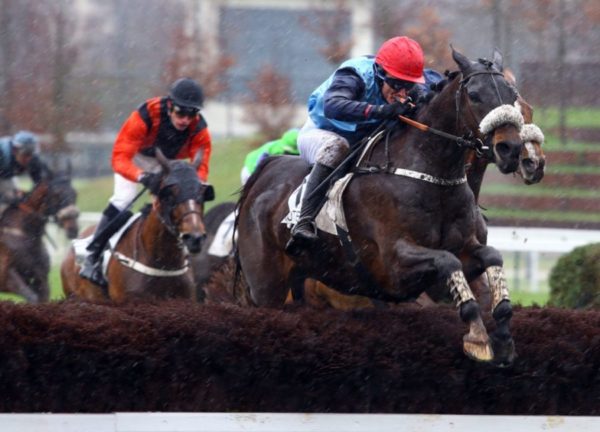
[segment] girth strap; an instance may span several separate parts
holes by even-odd
[[[375,293],[374,297],[385,298],[379,285],[364,264],[363,264],[355,250],[348,232],[336,225],[337,233],[341,244],[349,263],[352,265],[356,272],[361,285],[367,290]]]
[[[432,176],[432,175],[415,171],[401,168],[395,168],[390,171],[392,174],[402,176],[408,177],[424,181],[438,185],[445,186],[454,186],[463,184],[467,182],[467,178],[466,175],[461,178],[451,179],[445,179]]]
[[[113,252],[113,256],[117,259],[117,261],[126,267],[130,268],[138,272],[149,276],[160,277],[175,277],[183,275],[187,272],[189,268],[188,261],[186,260],[183,267],[179,269],[171,270],[167,270],[159,269],[147,266],[126,256],[119,252]]]

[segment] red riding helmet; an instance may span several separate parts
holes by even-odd
[[[424,57],[422,49],[417,42],[405,36],[400,37],[395,37],[384,42],[378,51],[374,61],[379,65],[390,75],[395,78],[417,83],[424,83],[425,79],[423,75]]]

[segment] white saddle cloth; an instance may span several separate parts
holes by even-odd
[[[237,237],[237,232],[234,233],[234,226],[236,215],[235,211],[229,214],[221,223],[218,228],[214,238],[208,249],[208,254],[213,256],[222,257],[230,256],[233,252],[234,247],[234,243]]]
[[[127,230],[141,215],[141,213],[136,213],[110,238],[108,243],[109,247],[105,249],[100,258],[102,265],[103,274],[106,276],[107,267],[113,250],[122,236]],[[93,238],[93,234],[87,237],[72,240],[72,247],[74,248],[76,264],[81,265],[85,259],[90,253],[87,248]]]
[[[342,199],[343,193],[354,174],[350,173],[335,182],[331,189],[327,192],[327,199],[318,214],[315,221],[318,229],[337,236],[336,225],[347,231],[347,226],[344,213]],[[289,197],[288,202],[289,212],[282,221],[289,228],[293,227],[298,221],[301,210],[302,197],[305,190],[306,178],[302,183]]]

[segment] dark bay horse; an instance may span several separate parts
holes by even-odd
[[[520,135],[523,140],[523,145],[520,156],[517,174],[521,176],[525,185],[531,185],[540,182],[544,176],[545,156],[542,147],[544,140],[543,133],[533,123],[533,109],[520,95],[518,101],[525,124]],[[347,295],[331,289],[319,282],[311,281],[304,286],[303,299],[308,305],[319,308],[331,307],[337,309],[348,310],[381,306],[381,303],[374,302],[369,298],[357,295]],[[467,174],[468,183],[474,193],[477,202],[486,169],[489,164],[493,162],[493,155],[484,155],[472,150],[466,154]],[[489,305],[491,300],[486,278],[482,275],[468,283],[481,305]],[[487,243],[487,225],[482,215],[478,229],[478,239],[483,244]],[[415,301],[421,306],[432,306],[436,304],[424,293]],[[391,307],[393,303],[385,303],[383,307]]]
[[[300,158],[286,157],[267,159],[247,182],[238,203],[238,256],[253,302],[259,306],[281,307],[289,290],[300,290],[305,278],[312,278],[344,293],[359,294],[386,301],[408,301],[426,292],[435,299],[450,291],[459,309],[461,318],[469,325],[469,333],[464,337],[463,348],[467,355],[478,360],[509,364],[514,356],[514,345],[508,328],[512,312],[500,253],[491,247],[483,245],[477,239],[478,208],[472,191],[466,183],[464,162],[468,148],[458,141],[410,128],[375,146],[365,160],[353,169],[354,175],[344,194],[344,211],[352,248],[370,283],[357,276],[358,270],[347,258],[337,237],[320,231],[321,245],[292,258],[285,253],[285,245],[289,238],[289,229],[281,223],[288,211],[287,199],[310,169]],[[519,134],[523,119],[513,119],[497,114],[513,106],[518,92],[502,77],[502,58],[496,51],[493,62],[485,60],[473,62],[453,49],[452,55],[460,70],[418,115],[417,121],[454,136],[477,137],[492,147],[496,164],[503,174],[518,170],[521,145]],[[493,297],[493,314],[497,324],[491,341],[483,324],[479,307],[467,283],[485,272],[489,275]]]
[[[28,301],[34,303],[49,301],[48,277],[50,265],[50,259],[43,241],[47,222],[52,219],[64,230],[69,238],[75,238],[78,233],[78,220],[79,212],[76,206],[77,193],[71,185],[70,168],[67,172],[55,173],[48,167],[44,167],[41,180],[34,187],[19,203],[8,208],[0,221],[0,290],[22,295]]]
[[[188,263],[188,253],[198,253],[202,248],[206,233],[203,218],[204,201],[212,199],[215,194],[211,185],[201,183],[197,176],[196,171],[200,158],[191,163],[179,160],[168,160],[158,151],[156,156],[162,167],[162,177],[160,189],[151,206],[136,220],[130,225],[112,251],[107,269],[108,295],[114,302],[122,302],[129,299],[164,299],[173,298],[196,299],[194,286]],[[89,300],[99,300],[107,298],[101,288],[79,276],[79,266],[76,262],[73,247],[61,265],[61,277],[65,294]]]

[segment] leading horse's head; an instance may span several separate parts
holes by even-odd
[[[44,169],[41,181],[37,187],[45,188],[46,204],[45,215],[53,219],[65,231],[68,238],[73,239],[77,237],[79,230],[78,221],[78,217],[80,213],[76,205],[77,194],[71,183],[71,167],[69,162],[66,171],[55,173],[47,167]]]
[[[201,161],[202,154],[199,153],[191,164],[181,160],[168,160],[158,149],[155,156],[162,167],[162,178],[155,205],[162,221],[166,228],[174,235],[181,240],[190,253],[197,253],[201,250],[203,241],[206,237],[206,231],[203,219],[203,212],[204,202],[214,199],[214,191],[211,185],[201,183],[197,175],[197,168]]]
[[[502,173],[509,173],[514,172],[518,169],[522,143],[519,133],[523,125],[523,117],[519,110],[514,106],[518,95],[515,87],[507,81],[503,74],[502,55],[496,50],[492,61],[483,59],[473,62],[460,53],[452,49],[452,55],[460,70],[462,76],[457,94],[457,116],[462,119],[464,126],[470,130],[478,130],[478,135],[491,149],[491,158],[496,164]]]

